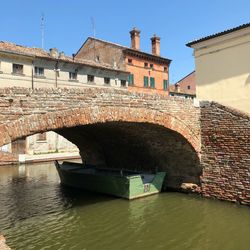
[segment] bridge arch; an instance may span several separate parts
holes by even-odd
[[[79,108],[47,113],[30,115],[9,123],[1,130],[6,132],[2,137],[2,145],[14,140],[34,134],[53,130],[78,146],[82,159],[87,163],[98,165],[107,165],[113,167],[124,168],[158,168],[166,170],[169,174],[166,183],[166,188],[179,188],[182,182],[190,182],[200,184],[201,169],[199,164],[200,146],[198,135],[183,121],[172,115],[155,110],[142,108],[120,107],[100,107],[96,106],[91,108]]]
[[[165,112],[164,113],[159,111],[142,108],[112,107],[106,106],[108,107],[81,108],[71,109],[60,111],[50,112],[43,114],[35,114],[23,117],[20,119],[0,125],[2,133],[0,141],[0,146],[20,138],[32,135],[37,133],[60,129],[86,125],[90,124],[110,122],[124,122],[147,123],[151,123],[157,125],[159,125],[176,132],[183,136],[192,146],[198,155],[200,152],[200,138],[185,122],[174,116]]]

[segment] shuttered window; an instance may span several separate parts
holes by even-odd
[[[168,89],[168,80],[163,80],[163,89],[166,90]]]
[[[150,86],[151,88],[155,88],[155,78],[154,77],[150,77]]]
[[[148,80],[149,80],[147,76],[144,76],[144,87],[148,87]]]
[[[134,85],[134,75],[132,74],[131,73],[128,77],[128,85]]]

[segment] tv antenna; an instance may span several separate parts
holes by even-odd
[[[94,54],[93,53],[94,59],[93,57],[94,61],[99,61],[99,59],[97,59],[96,53],[95,38],[96,35],[95,22],[93,17],[91,17],[91,21],[93,33],[93,39],[94,37],[93,44],[93,48],[94,46],[93,50]]]
[[[92,27],[93,35],[94,39],[96,35],[95,22],[95,21],[93,17],[91,17],[91,21]]]
[[[44,37],[45,23],[45,18],[44,13],[42,13],[41,18],[41,44],[43,50],[44,48]]]

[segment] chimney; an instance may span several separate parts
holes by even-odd
[[[58,58],[59,56],[59,54],[57,48],[51,48],[50,51],[50,56],[54,58]]]
[[[65,59],[65,55],[64,52],[60,52],[59,55],[60,60],[61,59]]]
[[[153,34],[155,35],[151,38],[152,46],[152,54],[158,56],[160,56],[160,37],[156,36],[156,34]]]
[[[175,90],[176,92],[180,92],[180,86],[177,82],[175,85]]]
[[[140,50],[140,30],[139,30],[135,28],[132,28],[134,29],[130,31],[131,39],[131,48],[136,50]]]

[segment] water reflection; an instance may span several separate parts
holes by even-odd
[[[0,167],[0,229],[7,237],[8,244],[14,249],[80,249],[161,249],[202,249],[230,249],[248,249],[249,243],[250,213],[249,208],[230,204],[230,203],[206,200],[193,196],[171,193],[165,193],[131,201],[121,199],[64,187],[59,184],[59,180],[54,164],[38,164],[16,167]],[[229,240],[233,234],[233,240]]]

